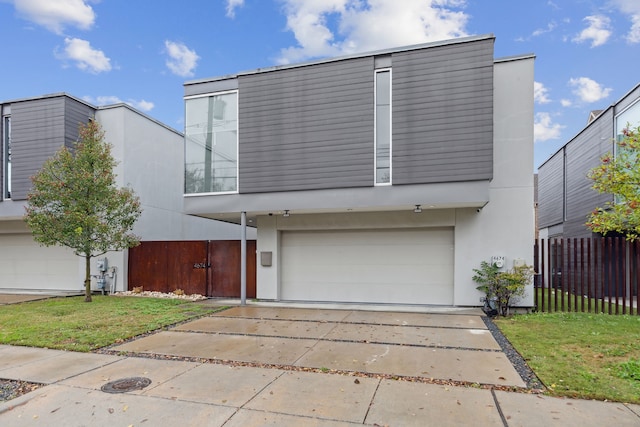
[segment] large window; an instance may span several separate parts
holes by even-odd
[[[622,139],[622,134],[624,129],[628,127],[633,128],[640,126],[640,101],[636,101],[635,103],[626,109],[615,118],[616,130],[616,140],[619,141]]]
[[[186,99],[185,140],[185,194],[237,192],[238,188],[238,122],[237,91],[190,98]]]
[[[375,76],[375,174],[376,184],[391,184],[391,157],[392,153],[391,126],[391,69],[377,70]]]
[[[2,136],[2,158],[3,162],[2,173],[3,178],[2,187],[3,189],[2,198],[9,199],[11,198],[11,120],[10,116],[4,116],[2,119],[2,132],[0,133]]]

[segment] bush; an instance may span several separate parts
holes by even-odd
[[[491,308],[495,308],[503,316],[507,316],[511,305],[524,296],[526,287],[531,281],[533,277],[533,268],[525,265],[521,266],[517,266],[510,270],[506,271],[502,271],[494,264],[483,261],[479,269],[474,269],[473,281],[479,284],[477,289],[484,292],[486,296],[486,301],[489,305],[494,304]]]

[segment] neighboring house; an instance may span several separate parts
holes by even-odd
[[[540,238],[577,238],[592,237],[593,233],[585,225],[589,215],[594,209],[614,200],[612,195],[599,193],[592,189],[593,182],[586,177],[589,171],[600,164],[602,155],[615,152],[615,143],[628,123],[634,126],[640,125],[640,83],[618,101],[604,110],[595,111],[590,113],[587,126],[561,148],[540,166],[538,172],[538,225]]]
[[[533,54],[494,60],[494,37],[490,35],[439,42],[293,65],[285,65],[185,83],[186,123],[186,178],[185,213],[237,223],[246,215],[246,223],[257,226],[257,298],[268,300],[479,306],[481,294],[472,280],[473,270],[493,256],[506,257],[506,268],[517,262],[532,264],[534,231],[533,158]],[[531,291],[520,305],[531,306],[534,300]]]
[[[63,145],[71,147],[78,137],[79,125],[95,117],[105,132],[105,140],[113,145],[112,154],[118,162],[116,169],[118,186],[131,186],[140,198],[143,212],[133,231],[144,240],[238,239],[241,231],[237,226],[184,215],[182,211],[183,203],[184,140],[182,134],[124,104],[98,108],[66,94],[55,94],[0,103],[1,128],[0,174],[0,292],[29,291],[82,292],[84,276],[84,259],[74,255],[70,249],[59,247],[41,247],[34,240],[22,219],[27,195],[31,186],[30,177],[37,172],[45,160],[50,157]],[[109,271],[115,271],[115,275],[107,279],[109,288],[114,282],[118,290],[127,289],[127,251],[106,254]],[[91,274],[99,274],[94,260]]]

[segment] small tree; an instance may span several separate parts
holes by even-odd
[[[64,146],[51,158],[44,162],[42,169],[32,178],[33,187],[28,196],[28,202],[24,219],[33,233],[35,241],[45,246],[64,246],[73,249],[75,254],[85,258],[85,302],[91,302],[90,258],[99,256],[109,251],[121,250],[138,245],[140,240],[131,231],[141,212],[139,199],[130,188],[118,189],[115,185],[114,168],[117,164],[111,155],[111,146],[104,141],[104,133],[97,122],[91,121],[86,125],[80,125],[79,138],[71,151]]]
[[[595,232],[605,235],[610,232],[616,232],[626,235],[627,239],[635,241],[640,235],[640,127],[627,127],[623,132],[621,140],[617,142],[617,148],[615,156],[609,153],[601,158],[601,164],[590,171],[588,176],[593,182],[592,188],[601,193],[614,195],[614,200],[606,203],[603,207],[596,208],[589,216],[586,226]]]

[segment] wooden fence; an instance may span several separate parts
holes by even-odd
[[[559,239],[541,239],[536,241],[534,247],[534,265],[535,273],[534,290],[534,302],[538,311],[547,312],[558,311],[640,315],[638,308],[638,295],[640,287],[640,241],[630,242],[621,237],[606,237],[602,238]]]

